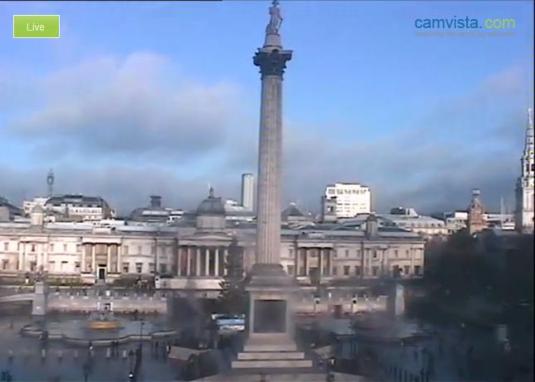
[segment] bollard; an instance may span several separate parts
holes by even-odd
[[[63,357],[63,351],[59,350],[57,354],[58,360],[61,361]]]
[[[125,360],[127,357],[127,351],[125,350],[123,350],[122,355],[123,360]]]
[[[111,356],[111,348],[107,348],[106,351],[106,357],[108,360]]]
[[[46,349],[41,349],[41,358],[44,359],[46,358]]]

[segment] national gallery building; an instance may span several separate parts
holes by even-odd
[[[143,222],[116,220],[103,220],[99,222],[46,222],[44,210],[38,206],[33,209],[28,221],[0,222],[0,278],[29,277],[42,273],[51,278],[76,280],[88,284],[111,283],[119,279],[160,279],[160,287],[181,290],[214,291],[219,289],[219,284],[226,271],[226,261],[231,243],[239,249],[245,270],[250,269],[255,260],[255,240],[256,226],[254,221],[234,220],[227,217],[222,200],[211,192],[209,196],[201,202],[196,211],[171,224],[154,224]],[[323,284],[338,280],[370,279],[384,277],[416,278],[422,276],[424,265],[424,239],[418,235],[382,221],[373,215],[349,224],[302,222],[299,218],[299,211],[293,206],[294,212],[283,214],[281,254],[281,263],[286,271],[304,285],[311,285],[311,276]]]

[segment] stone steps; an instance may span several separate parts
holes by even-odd
[[[304,359],[304,352],[244,352],[238,354],[238,360],[300,360]]]
[[[295,343],[264,344],[258,343],[259,344],[253,343],[249,343],[244,345],[244,352],[293,352],[297,351],[297,347]]]
[[[238,360],[232,361],[232,368],[241,369],[271,368],[309,368],[313,366],[311,360],[302,359],[296,360],[290,359],[280,360]]]

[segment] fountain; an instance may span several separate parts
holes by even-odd
[[[103,330],[120,329],[121,325],[120,321],[114,317],[113,312],[107,309],[103,310],[105,311],[100,311],[92,312],[89,317],[88,324],[88,328],[96,330]]]

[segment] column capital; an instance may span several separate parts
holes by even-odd
[[[274,50],[259,49],[256,53],[253,60],[255,66],[260,67],[260,71],[262,75],[262,77],[270,75],[278,76],[282,78],[284,71],[286,67],[286,62],[292,59],[292,50],[284,50],[272,49]]]

